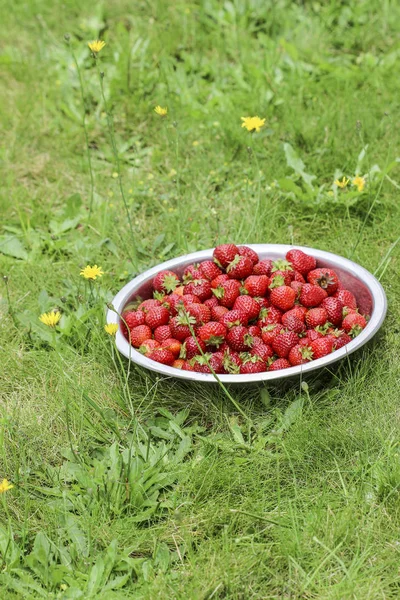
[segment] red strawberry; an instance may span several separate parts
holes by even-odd
[[[160,347],[160,343],[158,341],[151,339],[147,339],[141,344],[138,351],[146,356],[149,356],[153,351],[155,349],[159,347]]]
[[[263,297],[266,293],[270,282],[269,278],[265,275],[255,276],[257,275],[249,275],[244,282],[244,287],[249,295],[252,297]]]
[[[195,355],[200,354],[199,345],[203,352],[206,352],[206,346],[204,342],[199,338],[187,337],[182,345],[180,354],[182,358],[184,358],[188,360],[192,359]]]
[[[310,341],[313,341],[321,338],[325,336],[319,331],[311,329],[306,332],[306,338],[302,338],[305,339],[306,339]]]
[[[204,301],[204,305],[209,307],[210,309],[213,307],[219,306],[218,299],[214,296],[212,296],[212,297]]]
[[[212,290],[211,285],[209,281],[205,279],[198,279],[189,283],[185,286],[184,295],[192,294],[198,297],[201,302],[211,297],[212,295]]]
[[[163,305],[169,310],[171,315],[174,316],[177,314],[178,310],[178,304],[183,301],[182,300],[182,296],[175,293],[172,293],[164,298]]]
[[[355,337],[360,334],[362,330],[366,327],[367,323],[365,318],[361,314],[357,313],[351,313],[344,317],[342,324],[342,329],[352,337]]]
[[[190,362],[185,360],[182,366],[182,370],[189,371],[194,371],[194,369]]]
[[[183,369],[183,368],[185,361],[182,359],[177,359],[173,361],[172,367],[179,369]]]
[[[223,361],[223,353],[219,352],[214,354],[208,353],[202,356],[196,356],[194,360],[193,365],[194,371],[202,373],[212,373],[212,369],[217,374],[224,372]]]
[[[293,267],[291,263],[285,259],[275,259],[277,260],[273,261],[272,273],[277,271],[280,272],[285,272],[285,273],[290,270],[292,279],[294,278],[294,271]]]
[[[149,309],[145,316],[145,323],[153,330],[160,326],[165,325],[169,322],[170,314],[168,310],[163,306],[158,306],[153,308]]]
[[[277,270],[271,273],[270,282],[269,288],[271,289],[284,285],[290,286],[290,285],[293,280],[294,275],[293,271],[285,271]]]
[[[226,307],[218,305],[219,306],[212,307],[211,312],[211,320],[215,321],[219,321],[222,317],[225,314],[229,312],[229,309]]]
[[[342,319],[342,313],[343,307],[342,303],[340,299],[335,297],[329,296],[322,301],[321,306],[326,310],[328,317],[329,322],[336,326],[340,326]]]
[[[233,244],[225,244],[218,246],[214,249],[213,253],[213,257],[218,266],[225,268],[234,260],[235,256],[239,254],[239,250],[237,246]]]
[[[302,286],[300,293],[300,301],[305,307],[309,308],[318,306],[327,296],[327,292],[318,285],[314,285],[307,283]]]
[[[253,345],[250,351],[250,355],[259,357],[265,362],[267,362],[269,358],[273,357],[273,352],[270,346],[266,344],[258,338],[254,340]]]
[[[268,325],[275,323],[281,323],[282,312],[277,308],[272,306],[268,308],[261,309],[259,316],[259,320],[257,324],[260,328],[262,328]]]
[[[305,317],[306,324],[309,329],[315,329],[316,327],[325,325],[328,319],[328,314],[324,307],[318,307],[316,308],[311,308],[307,313]]]
[[[299,271],[302,275],[306,275],[310,271],[316,268],[316,259],[309,255],[298,249],[294,249],[287,252],[286,258],[293,266],[295,270]]]
[[[259,262],[259,258],[257,253],[252,249],[247,246],[238,246],[238,254],[241,256],[247,256],[251,261],[253,265],[255,265]]]
[[[261,310],[263,308],[268,308],[270,305],[269,299],[265,297],[254,297],[254,299],[259,305]]]
[[[246,314],[249,321],[257,318],[260,312],[260,305],[255,299],[247,295],[243,295],[238,297],[235,301],[233,306],[234,310],[238,310]]]
[[[299,271],[295,270],[294,273],[294,277],[293,281],[301,283],[306,283],[306,281],[302,274]]]
[[[153,280],[153,289],[157,292],[164,293],[168,293],[173,292],[180,283],[178,276],[173,272],[169,270],[163,270],[156,275]]]
[[[234,304],[236,299],[239,295],[241,286],[240,282],[236,280],[229,280],[221,283],[214,291],[215,296],[219,299],[220,304],[228,308],[232,308]]]
[[[211,281],[211,287],[214,289],[218,288],[224,282],[230,279],[228,275],[226,273],[222,273],[224,274],[219,275]]]
[[[232,350],[239,352],[243,352],[249,349],[252,343],[253,339],[249,334],[247,328],[243,326],[235,326],[237,327],[232,327],[226,337],[226,341],[229,345]]]
[[[250,325],[248,328],[249,335],[250,335],[253,337],[261,337],[261,329],[256,325]]]
[[[272,305],[284,311],[291,309],[294,305],[296,297],[296,292],[290,287],[284,285],[272,289],[270,295],[270,301]]]
[[[291,365],[294,366],[304,364],[311,361],[313,357],[313,353],[309,345],[303,346],[299,344],[291,349],[288,356],[288,359]]]
[[[154,331],[154,339],[161,343],[166,339],[171,337],[171,330],[169,325],[162,325],[157,327],[156,327]]]
[[[290,368],[291,366],[288,360],[284,358],[280,358],[271,363],[268,369],[270,371],[275,371],[283,369]]]
[[[243,363],[240,367],[240,374],[254,374],[264,372],[266,371],[266,365],[264,361],[257,359],[257,357],[252,357],[256,359],[257,360],[249,360]]]
[[[175,359],[174,355],[170,350],[162,348],[156,348],[149,356],[150,359],[165,365],[172,365]]]
[[[183,273],[182,279],[183,279],[184,284],[187,284],[195,280],[204,278],[199,268],[199,264],[191,264],[186,267]]]
[[[295,333],[299,334],[304,332],[306,328],[303,320],[299,318],[296,314],[288,314],[292,312],[289,311],[282,316],[282,324],[286,329],[290,331],[294,331]]]
[[[146,312],[153,308],[161,306],[161,302],[157,299],[148,299],[139,304],[138,309],[139,310]]]
[[[293,281],[290,283],[290,287],[296,292],[296,296],[299,297],[302,287],[304,284],[298,281]]]
[[[145,325],[140,325],[135,327],[130,330],[130,341],[132,346],[138,348],[142,345],[144,341],[152,338],[152,332],[149,326]]]
[[[334,344],[333,340],[329,337],[322,337],[311,341],[309,345],[313,353],[313,358],[318,359],[331,353],[333,349],[333,344]]]
[[[277,323],[273,323],[266,326],[261,329],[261,335],[263,342],[267,344],[267,345],[271,345],[274,339],[282,331],[282,325]]]
[[[339,280],[337,275],[334,270],[327,268],[318,268],[309,272],[307,276],[307,281],[312,284],[320,286],[322,289],[326,290],[327,294],[331,295],[335,293],[338,287]]]
[[[273,266],[272,260],[268,259],[263,259],[253,266],[253,274],[256,275],[265,275],[269,277],[271,274]]]
[[[184,341],[186,338],[191,336],[191,332],[189,327],[188,322],[191,322],[193,327],[195,319],[186,314],[182,312],[176,316],[171,319],[169,323],[172,337],[180,341]]]
[[[251,260],[246,256],[240,256],[238,253],[233,260],[229,264],[226,269],[227,273],[231,279],[237,279],[239,280],[244,279],[252,274],[253,268],[253,264]]]
[[[230,374],[238,374],[240,370],[240,366],[241,366],[243,362],[238,353],[233,351],[228,348],[224,353],[223,365],[226,372]]]
[[[304,307],[302,307],[298,305],[295,305],[292,309],[288,310],[282,317],[282,321],[283,325],[284,323],[283,317],[287,318],[294,316],[301,320],[304,324],[305,318],[305,314],[309,311]]]
[[[202,304],[191,304],[186,307],[186,311],[193,317],[195,318],[195,325],[200,325],[208,322],[211,318],[211,311],[209,307]]]
[[[339,289],[334,295],[337,299],[341,301],[344,307],[348,307],[353,309],[357,309],[357,302],[355,296],[350,291],[343,289]]]
[[[167,338],[169,339],[164,340],[161,345],[161,348],[166,349],[167,349],[174,354],[175,358],[177,358],[180,354],[181,349],[182,345],[180,341],[172,338]]]
[[[201,302],[198,296],[190,293],[187,293],[181,296],[180,297],[180,302],[177,303],[177,307],[178,311],[182,306],[186,307],[192,304],[196,303],[200,304]]]
[[[240,325],[247,326],[248,322],[248,316],[243,310],[233,310],[229,311],[222,316],[218,321],[222,323],[229,329],[234,326],[238,326]]]
[[[334,350],[337,350],[349,343],[352,339],[348,334],[342,331],[339,336],[338,334],[334,342]]]
[[[299,338],[297,334],[292,331],[282,333],[278,334],[274,339],[272,343],[272,347],[275,353],[281,358],[286,358],[290,352],[291,348],[298,344]]]
[[[122,314],[122,318],[125,320],[128,327],[130,329],[139,325],[141,325],[145,323],[145,315],[143,311],[128,311]]]
[[[221,345],[225,338],[226,337],[227,329],[222,323],[210,321],[198,329],[198,335],[200,339],[208,345],[218,346]]]
[[[217,277],[222,274],[222,272],[220,268],[212,261],[208,260],[203,262],[199,265],[199,270],[202,274],[202,278],[204,278],[210,281],[211,281]]]

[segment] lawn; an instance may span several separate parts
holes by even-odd
[[[399,229],[400,148],[399,115],[400,4],[389,0],[307,2],[247,0],[162,1],[64,2],[6,0],[2,7],[3,37],[0,48],[1,106],[0,281],[0,482],[6,478],[14,487],[0,494],[0,598],[11,599],[272,599],[374,600],[400,598],[400,456]],[[293,384],[229,389],[243,416],[218,386],[191,385],[157,376],[128,364],[116,351],[114,339],[104,331],[106,303],[136,274],[167,259],[229,241],[240,243],[288,243],[326,249],[354,260],[378,276],[389,298],[388,316],[378,338],[338,366]],[[63,316],[57,331],[43,325],[38,316],[57,307]],[[267,120],[257,134],[241,128],[241,117],[256,115]],[[101,266],[105,274],[90,284],[79,273],[87,264]],[[86,43],[101,38],[107,43],[94,60]],[[352,182],[356,174],[366,179],[361,193]],[[157,104],[169,110],[164,118],[153,111]],[[333,183],[344,176],[350,182],[342,189]]]

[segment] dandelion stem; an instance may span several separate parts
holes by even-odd
[[[115,139],[114,129],[112,116],[109,110],[104,91],[103,79],[104,75],[100,70],[98,62],[99,58],[95,58],[96,66],[99,78],[102,98],[107,118],[107,122],[116,169],[118,176],[119,187],[126,213],[131,236],[133,255],[132,260],[134,268],[137,272],[138,268],[138,259],[134,233],[131,217],[122,182],[122,176],[119,155]]]
[[[3,278],[4,284],[5,282],[7,300],[8,308],[8,312],[15,326],[17,328],[17,324],[16,320],[12,306],[9,292],[8,283],[8,276],[4,274]]]

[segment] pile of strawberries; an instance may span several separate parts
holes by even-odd
[[[154,298],[138,302],[137,309],[123,312],[123,331],[132,346],[152,360],[183,370],[219,374],[250,374],[288,368],[320,358],[344,346],[367,325],[366,317],[359,313],[355,296],[341,284],[335,271],[329,268],[317,268],[315,258],[298,249],[291,250],[280,260],[261,259],[250,247],[225,244],[214,248],[213,259],[187,266],[181,278],[170,270],[160,271],[153,279]]]

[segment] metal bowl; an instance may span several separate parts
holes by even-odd
[[[387,301],[385,293],[379,281],[363,267],[347,259],[332,253],[312,248],[295,246],[317,259],[317,267],[327,267],[335,270],[344,286],[354,293],[361,312],[370,315],[370,319],[365,329],[347,345],[329,355],[302,365],[280,370],[249,375],[245,374],[224,374],[217,377],[224,383],[250,383],[274,380],[307,373],[334,363],[347,356],[368,342],[377,332],[383,323],[387,309]],[[212,258],[213,248],[178,257],[160,264],[146,271],[124,286],[113,300],[112,304],[116,311],[109,310],[107,314],[107,323],[120,323],[120,318],[116,313],[122,313],[126,305],[138,296],[144,299],[152,297],[152,280],[160,270],[169,269],[175,272],[180,276],[189,264],[206,260]],[[126,357],[141,366],[166,376],[215,384],[216,380],[212,374],[204,374],[172,368],[151,360],[130,346],[123,334],[120,327],[116,335],[117,349]],[[260,257],[273,259],[284,258],[286,254],[293,246],[277,244],[255,244],[250,246]]]

